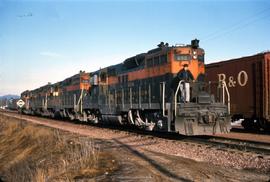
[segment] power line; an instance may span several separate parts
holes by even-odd
[[[241,20],[229,27],[221,30],[222,31],[218,30],[210,34],[204,38],[201,39],[205,42],[212,40],[213,40],[220,37],[237,30],[245,27],[255,22],[264,18],[269,17],[269,15],[268,14],[264,16],[261,17],[259,16],[270,10],[270,7],[259,12],[254,15],[250,16],[247,18]]]

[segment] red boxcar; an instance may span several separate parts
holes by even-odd
[[[255,55],[246,57],[238,58],[206,65],[206,81],[225,81],[229,89],[231,104],[231,110],[232,118],[236,120],[241,118],[246,119],[241,123],[244,127],[249,129],[254,128],[258,129],[260,128],[269,129],[270,121],[270,52],[266,52]]]

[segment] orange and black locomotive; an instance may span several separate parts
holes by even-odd
[[[204,82],[204,50],[199,47],[199,40],[195,39],[188,45],[182,45],[170,46],[166,43],[161,42],[158,47],[147,52],[136,55],[125,60],[119,64],[111,66],[89,73],[82,72],[55,84],[49,84],[38,89],[30,91],[25,91],[20,96],[27,102],[22,112],[33,114],[37,114],[46,116],[68,118],[72,120],[76,119],[81,121],[90,122],[116,123],[122,125],[133,125],[148,130],[175,132],[185,135],[200,135],[229,132],[230,128],[230,119],[228,107],[222,102],[216,101],[210,91],[210,86]],[[225,84],[219,84],[218,88],[223,92]]]

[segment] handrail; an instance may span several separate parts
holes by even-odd
[[[76,103],[77,111],[78,111],[82,113],[82,104],[83,100],[82,102],[84,90],[82,87],[81,92],[81,93],[79,98],[77,104]],[[79,106],[79,104],[80,104],[80,105]],[[81,108],[78,108],[79,107]]]
[[[225,81],[220,82],[222,83],[223,98],[223,102],[225,105],[225,90],[227,95],[227,100],[228,114],[230,114],[230,95],[227,85]],[[180,87],[180,86],[184,81],[185,80],[180,80],[177,87],[174,97],[175,101],[174,99],[174,105],[175,115],[176,117],[177,101],[177,97]]]
[[[47,110],[48,105],[47,101],[48,101],[47,97],[47,93],[46,92],[45,99],[42,99],[42,108],[45,110]]]
[[[179,91],[180,87],[180,86],[184,81],[185,80],[180,80],[176,91],[175,94],[174,98],[175,97],[174,99],[176,100],[174,100],[175,104],[175,116],[176,116],[177,102],[177,95]]]
[[[165,82],[162,82],[162,113],[164,117],[165,115]]]
[[[230,114],[230,95],[227,85],[225,81],[222,81],[223,89],[223,93],[224,91],[224,87],[225,88],[227,95],[228,109],[228,114]],[[223,104],[224,102],[224,97],[223,98]],[[224,92],[223,94],[223,96],[225,96]]]

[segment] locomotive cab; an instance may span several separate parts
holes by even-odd
[[[175,75],[176,75],[183,69],[184,65],[187,65],[189,70],[193,76],[194,80],[204,81],[203,77],[204,77],[205,72],[204,63],[204,56],[205,54],[203,49],[199,47],[199,40],[196,39],[191,41],[191,45],[177,45],[173,48],[169,54],[171,58],[171,72]]]

